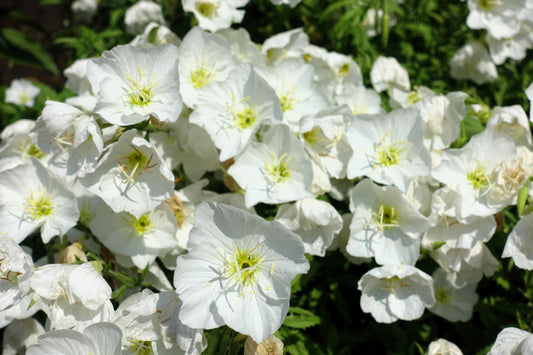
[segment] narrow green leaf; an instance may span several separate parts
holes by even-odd
[[[529,185],[530,179],[528,179],[519,191],[518,195],[517,204],[518,212],[518,216],[521,216],[525,206],[528,197],[529,191]]]
[[[311,312],[307,310],[297,307],[290,307],[289,314],[286,318],[283,324],[288,327],[300,329],[304,329],[310,327],[320,324],[320,318]]]

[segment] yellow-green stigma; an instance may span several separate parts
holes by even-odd
[[[349,73],[350,65],[349,63],[346,63],[340,67],[338,71],[338,74],[342,76],[346,76]]]
[[[479,2],[478,3],[481,8],[487,11],[490,11],[493,7],[497,5],[501,5],[501,1],[499,0],[479,0]]]
[[[145,214],[140,217],[137,220],[134,216],[131,221],[132,222],[132,226],[138,236],[142,236],[151,231],[153,227],[153,225],[151,221],[152,212]]]
[[[304,140],[312,146],[319,142],[321,138],[320,132],[320,128],[316,127],[313,127],[313,129],[304,133],[303,132],[303,136]]]
[[[138,74],[139,80],[137,81],[127,74],[126,79],[130,84],[128,95],[130,105],[135,106],[144,106],[148,105],[152,102],[153,96],[153,88],[155,85],[154,81],[155,79],[155,75],[150,84],[146,85],[141,85],[142,77],[142,73],[140,67],[138,67]]]
[[[312,61],[313,60],[313,56],[312,55],[308,53],[304,53],[303,55],[302,53],[302,57],[306,63],[308,63]]]
[[[387,166],[385,167],[393,166],[398,164],[400,159],[400,153],[403,151],[395,145],[392,145],[387,147],[381,146],[378,147],[376,152],[377,154],[377,163],[381,166]]]
[[[25,105],[26,104],[30,101],[30,97],[29,96],[26,92],[23,92],[19,94],[19,98],[18,96],[20,102]]]
[[[241,110],[235,113],[234,114],[233,116],[235,124],[240,130],[243,130],[252,126],[255,122],[258,116],[254,108],[254,107],[247,106]]]
[[[294,93],[295,89],[293,85],[291,85],[288,90],[284,93],[278,92],[278,96],[280,100],[282,111],[284,112],[288,111],[293,110],[295,101],[294,97]]]
[[[381,288],[389,291],[395,294],[395,289],[398,287],[407,287],[408,285],[403,278],[399,278],[398,276],[394,276],[390,278],[384,278],[380,279],[385,283],[379,286],[381,287]]]
[[[130,347],[129,347],[132,353],[138,355],[149,355],[154,354],[154,352],[152,348],[151,341],[131,340],[130,341]]]
[[[489,177],[487,175],[484,167],[480,164],[478,164],[475,169],[470,170],[467,174],[467,178],[470,183],[474,189],[479,191],[480,190],[489,187],[490,185]]]
[[[32,143],[30,139],[29,139],[24,142],[19,143],[18,148],[18,150],[25,159],[27,159],[30,157],[34,157],[38,159],[40,159],[45,156],[45,153],[43,152]]]
[[[195,6],[197,11],[203,16],[206,17],[210,18],[215,14],[217,7],[218,6],[214,3],[206,1],[200,1],[202,2],[197,2]]]
[[[215,78],[216,74],[214,73],[202,66],[200,66],[191,72],[190,77],[190,81],[195,89],[199,89],[209,83]]]
[[[416,103],[422,99],[422,98],[418,91],[410,91],[408,95],[407,101],[409,105],[412,105]]]
[[[257,248],[252,249],[244,248],[238,248],[234,241],[233,249],[233,253],[225,258],[225,276],[232,279],[237,282],[242,286],[248,286],[255,283],[257,276],[261,269],[264,258],[260,254],[255,251]]]
[[[373,218],[372,223],[376,226],[382,231],[392,229],[396,227],[400,226],[400,216],[398,211],[395,207],[383,204],[382,203],[376,212],[372,212]]]
[[[447,304],[451,301],[452,297],[451,295],[446,288],[440,288],[435,291],[435,297],[438,303],[443,304]]]
[[[46,196],[46,190],[44,187],[36,198],[32,190],[30,190],[30,195],[26,199],[26,212],[30,215],[33,220],[37,220],[44,217],[48,217],[52,213],[53,209],[52,203],[50,197]]]
[[[268,176],[273,183],[278,183],[286,181],[290,176],[291,172],[289,165],[290,158],[286,152],[277,160],[273,152],[272,154],[272,162],[270,165],[267,161],[265,164],[265,168],[268,174]]]

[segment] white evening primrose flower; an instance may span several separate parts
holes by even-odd
[[[198,22],[198,26],[203,29],[208,31],[215,32],[221,29],[229,28],[234,23],[240,23],[244,17],[245,11],[237,8],[247,5],[248,0],[181,0],[184,11],[193,13]]]
[[[373,64],[370,75],[372,85],[377,92],[381,92],[387,90],[391,90],[395,88],[408,93],[410,89],[410,80],[407,72],[394,57],[387,57],[379,56]]]
[[[178,46],[180,45],[181,41],[179,37],[167,27],[164,25],[153,22],[150,22],[145,28],[143,32],[135,37],[130,43],[131,45],[138,46],[144,46],[148,44],[158,45],[171,44]]]
[[[217,33],[226,39],[230,48],[231,54],[242,62],[251,63],[255,66],[261,66],[266,64],[266,58],[263,56],[259,47],[256,43],[252,41],[249,32],[244,28],[242,27],[237,29],[229,28],[219,30]]]
[[[533,48],[533,36],[531,23],[526,22],[522,22],[518,33],[514,36],[501,38],[497,38],[488,33],[485,38],[486,43],[488,44],[491,57],[495,64],[500,65],[504,63],[508,58],[517,61],[523,60],[526,56],[527,50]]]
[[[450,75],[456,79],[468,79],[473,80],[476,84],[480,85],[486,82],[497,80],[498,74],[495,64],[492,61],[486,48],[481,44],[477,42],[472,42],[465,45],[458,50],[451,59],[449,64],[450,68]]]
[[[441,338],[431,342],[428,349],[427,355],[463,355],[463,354],[459,347],[453,343],[445,339]]]
[[[430,276],[413,266],[405,265],[386,265],[372,269],[363,275],[358,283],[358,288],[362,293],[360,302],[362,310],[366,313],[370,313],[377,322],[384,323],[392,323],[399,319],[406,320],[413,320],[421,317],[425,308],[433,306],[435,302],[432,279]]]
[[[302,0],[271,0],[271,2],[275,5],[279,5],[283,4],[288,5],[292,8],[296,7]]]
[[[110,300],[111,294],[111,288],[91,263],[81,264],[48,264],[35,269],[31,279],[31,288],[37,294],[36,303],[47,315],[50,320],[50,329],[72,329],[81,330],[94,323],[109,321],[114,310]]]
[[[0,311],[7,309],[22,301],[22,299],[30,292],[30,278],[33,272],[33,261],[30,255],[25,252],[15,241],[6,236],[0,236]]]
[[[455,287],[450,274],[440,267],[433,274],[435,296],[436,302],[434,306],[429,308],[430,312],[434,313],[451,322],[455,322],[460,321],[465,322],[471,319],[473,313],[473,309],[478,300],[478,296],[475,290],[478,284],[470,283],[462,287]]]
[[[459,195],[457,201],[458,214],[455,218],[462,219],[471,215],[482,216],[489,216],[499,211],[505,207],[507,201],[498,201],[490,197],[496,183],[496,170],[501,163],[507,160],[514,159],[516,155],[515,145],[511,138],[500,134],[496,134],[489,129],[469,139],[471,140],[461,149],[450,149],[443,152],[441,164],[433,170],[432,176],[447,186]]]
[[[12,103],[28,107],[34,107],[36,97],[40,94],[40,89],[36,86],[26,79],[14,79],[9,87],[5,90],[5,102]]]
[[[516,266],[522,269],[533,270],[533,212],[520,219],[508,237],[501,257],[512,257]]]
[[[386,112],[381,106],[381,99],[378,93],[372,89],[368,89],[361,85],[356,86],[348,85],[340,94],[336,96],[336,102],[339,104],[344,104],[348,105],[353,115],[354,116],[365,113],[374,114]]]
[[[2,349],[2,355],[9,355],[26,354],[26,349],[30,346],[38,343],[38,337],[46,332],[43,327],[36,319],[29,317],[31,318],[19,319],[15,320],[5,328],[3,336]]]
[[[75,196],[58,178],[48,172],[37,159],[31,159],[28,163],[0,173],[0,235],[6,235],[19,243],[40,227],[42,241],[46,243],[54,236],[62,236],[76,224],[80,215]]]
[[[112,208],[114,212],[129,212],[138,218],[142,215],[152,210],[171,196],[173,188],[173,174],[157,150],[143,138],[137,135],[137,131],[133,129],[122,134],[117,142],[112,144],[100,159],[100,163],[94,171],[89,173],[81,180],[82,184],[92,192],[104,200],[106,204]]]
[[[274,125],[282,122],[282,113],[279,100],[274,91],[254,70],[252,65],[243,63],[234,69],[223,82],[214,82],[199,91],[197,102],[197,108],[191,113],[189,121],[202,127],[208,132],[215,145],[220,149],[219,161],[225,161],[235,156],[243,151],[255,137],[257,130],[264,124]]]
[[[331,245],[334,239],[335,235],[339,233],[343,225],[342,217],[330,203],[312,198],[308,198],[299,201],[291,205],[281,205],[276,214],[275,219],[287,228],[300,236],[305,248],[305,252],[313,255],[324,256],[327,248]]]
[[[370,179],[365,179],[357,184],[350,194],[350,208],[353,213],[350,229],[350,236],[346,248],[347,253],[356,257],[374,257],[377,263],[381,265],[390,264],[403,264],[414,265],[419,257],[420,236],[428,227],[427,219],[422,215],[396,187],[382,187],[375,184]]]
[[[205,86],[213,81],[225,81],[228,75],[234,68],[239,61],[231,54],[229,46],[226,40],[221,35],[208,33],[197,27],[193,27],[183,39],[180,48],[180,55],[178,67],[179,71],[180,90],[184,103],[191,108],[196,108],[197,104],[198,91]]]
[[[115,253],[131,256],[133,262],[139,269],[143,269],[154,261],[157,256],[165,254],[179,245],[175,237],[177,228],[176,221],[171,211],[165,204],[161,204],[153,210],[136,217],[126,212],[119,213],[115,213],[105,205],[98,208],[89,226],[93,234],[110,250]]]
[[[170,44],[158,46],[152,46],[140,48],[129,45],[121,45],[103,53],[101,57],[92,60],[88,65],[88,76],[93,92],[99,98],[93,112],[100,114],[106,122],[121,126],[132,125],[147,120],[152,116],[161,122],[173,122],[177,120],[182,108],[182,102],[179,91],[178,64],[179,52],[176,46]]]
[[[513,106],[499,107],[492,108],[490,112],[491,114],[487,122],[487,128],[499,133],[510,136],[515,142],[516,146],[526,146],[531,148],[532,143],[533,143],[529,120],[523,108],[519,105],[511,105]]]
[[[326,99],[316,87],[313,81],[314,75],[314,69],[310,64],[306,64],[301,58],[290,58],[273,67],[267,67],[257,68],[257,72],[272,86],[278,95],[283,113],[283,122],[289,125],[293,131],[297,131],[299,127],[299,122],[304,116],[313,115],[317,112],[328,107],[329,105]]]
[[[174,286],[183,303],[178,317],[184,324],[197,329],[212,329],[225,324],[240,333],[251,336],[256,343],[260,343],[279,329],[288,311],[291,280],[298,274],[308,272],[309,264],[304,255],[304,248],[298,236],[275,221],[269,222],[255,215],[234,207],[210,202],[206,202],[197,207],[195,218],[195,226],[191,232],[188,245],[189,253],[178,258],[178,263],[174,277]]]
[[[39,336],[37,344],[29,347],[26,353],[28,355],[86,355],[88,354],[101,355],[121,354],[121,342],[122,334],[119,327],[111,323],[101,322],[88,326],[82,333],[78,331],[68,329],[51,331]]]
[[[133,34],[142,33],[147,25],[152,22],[164,24],[164,19],[161,5],[155,2],[143,0],[137,2],[126,10],[124,20],[127,32]]]
[[[309,45],[309,38],[302,28],[298,28],[276,34],[266,39],[261,48],[262,53],[265,55],[269,64],[274,64],[287,58],[301,57],[305,50]]]
[[[346,130],[347,137],[354,153],[348,164],[347,173],[348,178],[352,179],[361,176],[366,176],[379,183],[390,185],[394,183],[401,191],[406,191],[410,182],[416,177],[429,175],[431,167],[431,157],[424,145],[423,138],[425,126],[418,110],[410,109],[398,109],[386,114],[364,114],[358,115],[351,121]]]
[[[533,347],[533,334],[524,330],[512,327],[508,327],[503,329],[498,335],[492,347],[487,355],[528,354],[530,354]]]
[[[486,29],[494,37],[498,39],[514,37],[519,31],[521,22],[518,19],[525,7],[526,0],[508,0],[504,1],[496,0],[468,0],[468,7],[470,12],[466,20],[467,26],[473,29]]]
[[[245,199],[247,208],[260,202],[269,203],[280,203],[303,199],[312,195],[310,190],[313,177],[311,160],[305,151],[302,143],[290,131],[286,125],[277,125],[270,129],[263,138],[263,142],[252,142],[248,148],[235,159],[235,163],[228,169],[228,174],[232,176],[245,192]]]
[[[45,160],[48,158],[45,153],[35,146],[30,137],[30,132],[35,126],[35,121],[27,119],[20,119],[5,127],[0,137],[2,139],[2,143],[0,146],[0,171],[7,170],[26,163],[32,157]]]

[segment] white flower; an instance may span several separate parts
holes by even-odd
[[[75,17],[84,21],[89,22],[97,12],[98,4],[98,0],[75,0],[71,5],[71,9]]]
[[[473,80],[476,84],[480,85],[488,81],[493,81],[499,76],[495,65],[492,61],[485,47],[477,42],[471,42],[462,47],[455,53],[450,62],[450,75],[456,79],[468,79]]]
[[[245,199],[247,208],[259,202],[270,203],[282,203],[301,199],[312,196],[310,189],[313,176],[311,162],[301,143],[290,131],[286,125],[278,125],[271,128],[265,135],[262,143],[252,142],[245,152],[236,158],[235,162],[227,171],[245,191]]]
[[[517,267],[528,270],[533,270],[533,212],[520,219],[508,237],[503,252],[502,257],[512,257]]]
[[[135,124],[148,119],[152,116],[162,122],[173,122],[177,120],[182,108],[182,102],[179,92],[178,65],[179,52],[176,46],[169,44],[160,46],[140,48],[129,45],[118,46],[109,51],[105,51],[100,58],[92,59],[88,66],[88,76],[93,92],[99,99],[94,111],[109,123],[123,126]]]
[[[6,89],[5,94],[5,102],[12,103],[29,107],[33,107],[35,102],[35,98],[39,95],[40,89],[36,86],[32,84],[29,80],[25,79],[16,79],[11,82],[10,87]]]
[[[230,48],[231,54],[242,62],[251,63],[255,66],[266,65],[266,58],[262,55],[261,51],[256,43],[252,41],[249,32],[244,28],[242,27],[237,29],[228,28],[217,31],[217,33],[226,39]]]
[[[298,274],[307,272],[309,265],[304,256],[304,248],[297,235],[287,230],[277,222],[268,222],[259,217],[234,207],[207,202],[197,208],[195,216],[195,226],[191,232],[188,247],[190,253],[179,257],[174,279],[176,290],[183,302],[179,317],[183,323],[193,328],[211,329],[225,324],[239,332],[251,336],[256,343],[260,343],[274,333],[281,326],[289,308],[290,282]]]
[[[422,316],[425,308],[433,306],[435,302],[432,279],[431,277],[413,266],[405,265],[387,265],[375,268],[369,271],[362,276],[358,283],[358,289],[363,292],[360,301],[362,310],[366,313],[371,313],[376,321],[382,323],[392,323],[399,319],[406,320],[413,320]]]
[[[434,341],[432,341],[429,346],[427,355],[464,355],[458,346],[453,343],[445,339],[441,338]]]
[[[399,109],[386,114],[364,114],[358,115],[351,121],[346,130],[349,142],[354,153],[348,164],[347,173],[348,178],[352,179],[359,176],[366,176],[379,183],[396,185],[401,191],[406,191],[411,180],[419,176],[429,175],[431,167],[431,158],[423,142],[423,136],[425,129],[424,123],[418,111],[411,109]]]
[[[81,333],[75,330],[57,330],[49,332],[39,336],[38,344],[29,347],[26,353],[28,355],[82,355],[93,354],[98,355],[117,354],[121,353],[120,349],[122,333],[116,325],[102,322],[93,324],[89,326]]]
[[[220,161],[225,161],[242,152],[255,137],[257,130],[264,124],[279,124],[282,119],[282,113],[279,101],[274,91],[260,76],[256,74],[251,64],[241,64],[232,71],[224,82],[214,82],[200,90],[197,100],[197,108],[192,112],[189,121],[202,127],[208,132],[214,143],[220,150]]]
[[[292,8],[296,7],[302,0],[271,0],[271,2],[275,5],[279,5],[284,4],[288,5]]]
[[[499,65],[503,64],[505,60],[509,58],[516,61],[520,61],[526,57],[527,50],[533,48],[533,34],[531,25],[524,22],[522,22],[518,33],[512,37],[500,38],[499,39],[494,37],[488,32],[485,40],[489,47],[490,54],[495,64]]]
[[[302,28],[298,28],[276,34],[266,39],[261,48],[262,52],[267,57],[268,63],[273,64],[278,62],[287,58],[300,57],[304,51],[309,45],[309,38]]]
[[[408,73],[398,62],[394,57],[387,57],[379,56],[373,64],[370,74],[372,85],[377,92],[388,90],[395,88],[408,92],[410,89],[410,83]]]
[[[497,355],[520,354],[530,354],[533,347],[533,334],[517,328],[509,327],[502,330],[498,335],[494,344],[487,355]]]
[[[70,228],[74,227],[80,216],[75,197],[59,179],[52,175],[35,159],[31,159],[29,163],[0,173],[0,233],[20,242],[41,226],[41,239],[46,243],[55,235],[63,236]]]
[[[388,264],[399,264],[403,263],[411,265],[415,264],[419,256],[420,236],[428,227],[427,221],[396,187],[383,187],[376,185],[369,179],[365,179],[356,185],[350,194],[350,208],[353,213],[350,229],[350,236],[346,248],[348,254],[358,257],[375,257],[376,262],[381,265]]]
[[[133,5],[127,9],[124,20],[126,27],[127,32],[134,34],[142,33],[146,26],[151,22],[155,22],[160,24],[164,24],[164,20],[161,5],[151,1],[142,0],[137,2]]]
[[[45,333],[43,326],[34,318],[25,318],[27,319],[14,320],[5,330],[3,336],[4,340],[2,345],[2,355],[15,355],[24,353],[27,348],[32,345],[37,344],[38,340],[38,336]]]
[[[221,29],[229,28],[234,23],[240,23],[244,17],[245,11],[237,8],[244,6],[248,3],[248,0],[182,0],[182,5],[184,10],[193,13],[198,22],[199,27],[203,29],[215,32]]]
[[[15,241],[5,236],[0,236],[0,312],[20,302],[30,291],[30,278],[33,272],[33,261],[30,255],[25,252]]]
[[[498,39],[512,37],[518,33],[520,26],[520,21],[518,19],[525,6],[525,0],[508,0],[504,1],[480,0],[468,0],[468,5],[470,12],[466,20],[467,26],[473,29],[486,29],[494,37]]]
[[[150,22],[145,28],[143,33],[136,36],[130,43],[131,45],[138,46],[143,46],[147,44],[160,45],[168,44],[172,44],[178,46],[180,45],[181,41],[177,35],[164,25],[153,22]]]
[[[84,186],[101,198],[116,212],[129,212],[138,218],[142,215],[152,210],[172,195],[173,186],[173,175],[163,159],[154,147],[143,138],[138,136],[136,129],[131,129],[122,134],[117,142],[112,144],[100,159],[100,163],[94,171],[86,175],[81,181]]]
[[[331,245],[336,234],[340,232],[343,224],[342,218],[333,206],[327,202],[311,198],[298,201],[292,205],[283,205],[278,209],[275,219],[283,225],[300,236],[304,244],[306,253],[313,255],[324,256],[327,248]]]
[[[336,98],[337,104],[347,104],[354,116],[365,113],[375,114],[385,112],[381,105],[381,98],[374,90],[368,89],[361,85],[357,86],[349,85]]]
[[[517,146],[522,145],[530,147],[533,142],[532,137],[529,120],[523,108],[519,105],[511,105],[513,106],[500,107],[496,107],[491,110],[491,115],[487,122],[487,128],[499,133],[510,136],[515,142]]]

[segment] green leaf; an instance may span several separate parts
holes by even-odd
[[[518,212],[518,216],[522,216],[522,213],[524,209],[528,197],[529,189],[529,182],[530,180],[528,179],[519,191],[518,195],[517,204]]]
[[[41,45],[30,38],[24,33],[20,31],[10,28],[5,28],[1,30],[2,37],[12,46],[28,54],[37,60],[44,68],[57,75],[59,71],[55,63],[52,58],[44,49]],[[17,58],[13,58],[13,60],[17,61]]]
[[[307,310],[297,307],[290,307],[289,314],[286,318],[283,324],[288,327],[300,329],[304,329],[320,324],[320,318],[311,312]]]

